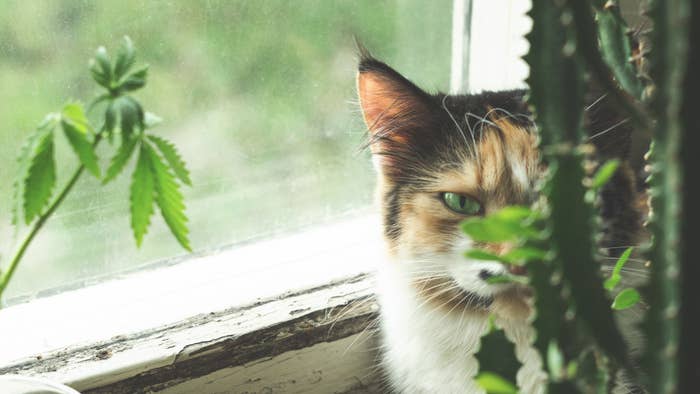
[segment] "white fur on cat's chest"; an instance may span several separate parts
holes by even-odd
[[[378,271],[378,290],[381,307],[381,326],[383,338],[383,365],[393,388],[402,393],[484,393],[473,380],[478,371],[478,363],[474,356],[479,346],[481,336],[489,327],[488,314],[482,312],[448,313],[444,310],[436,309],[417,296],[417,291],[401,272],[401,262],[387,261]],[[503,328],[507,337],[515,343],[517,357],[524,365],[518,373],[517,380],[521,394],[544,393],[545,374],[541,371],[540,357],[530,344],[535,331],[524,321],[496,317],[496,324]]]

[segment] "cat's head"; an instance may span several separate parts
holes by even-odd
[[[458,297],[459,292],[472,296],[474,301],[487,302],[497,293],[512,286],[504,284],[488,284],[488,278],[505,273],[508,268],[500,263],[465,259],[464,252],[473,247],[488,249],[497,254],[507,252],[508,244],[477,244],[466,237],[459,229],[459,223],[468,217],[485,215],[509,205],[528,204],[533,200],[535,183],[539,175],[539,162],[531,120],[523,103],[523,91],[511,91],[467,96],[461,95],[427,94],[385,64],[366,56],[361,61],[358,79],[358,90],[365,121],[370,132],[370,146],[379,176],[379,193],[383,205],[384,231],[390,250],[407,275],[415,275],[416,288],[440,298]],[[444,297],[437,296],[444,291]]]
[[[488,278],[510,271],[514,274],[522,274],[519,269],[498,263],[466,259],[463,252],[476,247],[498,254],[507,252],[512,244],[480,244],[469,239],[459,228],[459,223],[468,217],[486,215],[509,205],[529,205],[536,197],[536,185],[542,173],[536,142],[536,134],[531,116],[523,99],[524,91],[487,92],[475,95],[428,94],[382,62],[364,53],[360,62],[357,85],[361,107],[369,133],[369,143],[378,177],[378,191],[381,202],[385,237],[394,261],[422,295],[445,304],[481,305],[491,303],[498,294],[527,293],[513,284],[489,284]]]

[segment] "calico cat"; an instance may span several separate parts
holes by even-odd
[[[466,250],[476,247],[503,254],[512,246],[505,244],[480,244],[469,239],[459,230],[458,223],[471,216],[488,214],[508,205],[528,205],[536,198],[535,185],[542,173],[536,142],[536,130],[524,100],[525,91],[517,90],[464,95],[428,94],[393,69],[362,50],[357,81],[360,103],[369,134],[369,143],[378,177],[377,197],[380,202],[388,257],[378,271],[378,296],[381,307],[381,327],[383,346],[383,365],[391,390],[402,393],[483,393],[472,379],[479,367],[474,356],[482,335],[488,329],[490,313],[516,347],[516,355],[523,365],[516,376],[520,393],[541,393],[546,380],[540,357],[531,345],[535,333],[528,323],[530,289],[518,284],[488,284],[487,279],[508,270],[513,274],[523,275],[522,269],[504,266],[500,263],[468,260],[463,256]],[[630,245],[636,243],[640,225],[640,216],[635,207],[636,190],[633,172],[625,164],[602,193],[602,214],[605,220],[604,241],[607,246]],[[604,96],[586,108],[586,126],[600,158],[625,157],[629,148],[630,129],[610,110],[603,105]]]

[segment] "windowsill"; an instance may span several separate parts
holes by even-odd
[[[381,254],[380,227],[375,217],[362,217],[339,223],[317,227],[299,234],[265,241],[189,260],[176,265],[133,274],[127,277],[13,306],[0,311],[3,334],[0,338],[0,373],[38,374],[83,390],[111,387],[110,391],[129,391],[127,387],[177,387],[223,370],[229,371],[226,376],[237,376],[232,369],[272,362],[283,353],[321,347],[313,356],[320,366],[330,367],[328,355],[338,353],[338,347],[366,341],[357,338],[375,314],[371,274]],[[348,362],[363,365],[370,353],[366,350],[349,356]],[[309,370],[299,371],[297,377],[287,380],[301,383]],[[345,388],[358,379],[353,370]]]

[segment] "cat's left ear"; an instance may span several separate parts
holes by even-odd
[[[395,160],[401,157],[400,153],[410,151],[412,147],[420,146],[423,139],[430,138],[428,129],[435,128],[433,116],[434,112],[433,103],[430,96],[400,74],[384,63],[373,58],[364,52],[359,65],[357,80],[358,94],[365,122],[370,133],[370,147],[374,156],[381,156],[381,166],[385,173],[393,167],[397,171]]]

